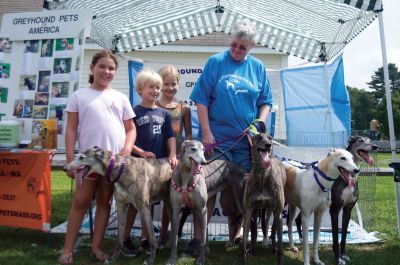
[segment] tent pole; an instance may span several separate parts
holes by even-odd
[[[386,99],[387,105],[387,109],[389,129],[390,142],[392,157],[392,162],[396,160],[396,147],[394,127],[393,119],[392,104],[389,79],[389,73],[387,59],[384,31],[383,16],[383,12],[379,12],[378,14],[380,34],[381,46],[383,65],[384,79]],[[396,201],[397,215],[397,227],[398,235],[400,235],[400,206],[399,189],[398,182],[395,182]]]
[[[329,133],[331,144],[330,146],[335,147],[333,130],[332,119],[332,111],[331,96],[329,84],[330,76],[328,79],[327,63],[328,62],[324,61],[324,65],[323,69],[324,75],[324,85],[326,90],[328,102],[328,108],[327,112],[329,128]]]

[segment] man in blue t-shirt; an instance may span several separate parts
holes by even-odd
[[[266,122],[273,100],[267,72],[262,62],[248,53],[255,46],[256,27],[247,19],[237,23],[234,27],[228,50],[210,57],[189,98],[196,103],[200,126],[199,137],[206,147],[215,143],[220,144],[209,151],[208,156],[223,154],[222,159],[230,161],[243,167],[248,173],[251,169],[250,153],[248,139],[245,137],[230,150],[225,151],[234,144],[241,134],[256,118]],[[241,217],[237,215],[238,210],[234,208],[232,192],[226,190],[221,193],[220,203],[223,209],[228,215],[229,231],[229,239],[232,244],[240,242]],[[209,219],[215,204],[215,198],[209,198],[208,207]],[[195,239],[199,238],[195,229]]]

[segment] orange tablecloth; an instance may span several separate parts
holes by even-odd
[[[51,164],[52,150],[46,150],[35,151],[29,150],[24,150],[15,152],[7,151],[0,151],[0,226],[22,227],[47,231],[50,229],[51,212]]]

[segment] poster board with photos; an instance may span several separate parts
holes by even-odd
[[[88,24],[87,20],[91,20],[91,12],[87,10],[62,10],[64,11],[33,12],[4,15],[0,35],[0,112],[8,116],[12,115],[18,118],[20,126],[20,141],[31,141],[31,148],[49,148],[48,139],[49,131],[54,129],[54,120],[56,121],[57,141],[57,148],[61,149],[65,148],[65,141],[66,109],[68,98],[79,86],[85,38],[87,34],[83,25]],[[22,40],[18,35],[14,36],[16,31],[27,31]],[[45,19],[48,23],[42,23]],[[74,24],[75,29],[71,29]],[[53,34],[48,33],[53,30]]]

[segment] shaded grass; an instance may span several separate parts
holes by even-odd
[[[400,242],[396,228],[397,221],[393,177],[376,177],[375,199],[368,209],[373,212],[374,219],[368,231],[377,231],[381,232],[380,236],[385,242],[372,244],[358,244],[348,245],[348,254],[352,259],[350,265],[389,264],[398,264],[400,260]],[[6,227],[0,227],[0,265],[12,265],[55,264],[64,240],[64,235],[48,234],[39,231]],[[71,201],[71,182],[64,172],[57,170],[52,170],[52,227],[64,222],[68,214]],[[235,250],[231,252],[225,252],[224,242],[209,242],[210,251],[206,264],[238,264],[239,250]],[[248,258],[248,265],[275,264],[277,259],[270,251],[262,248],[257,243],[256,256]],[[101,264],[89,257],[90,250],[89,239],[83,241],[78,251],[74,256],[75,264]],[[292,265],[303,264],[302,252],[296,253],[290,252],[285,244],[284,264]],[[322,245],[320,249],[320,258],[328,265],[333,264],[333,255],[330,245]],[[147,255],[140,253],[138,257],[132,258],[121,257],[113,264],[142,264]],[[169,255],[169,249],[162,249],[157,255],[156,264],[165,264]],[[178,261],[179,265],[194,265],[196,261],[180,252]],[[107,238],[104,243],[104,249],[111,255],[115,242],[115,238]],[[180,242],[180,249],[183,249],[186,242]]]

